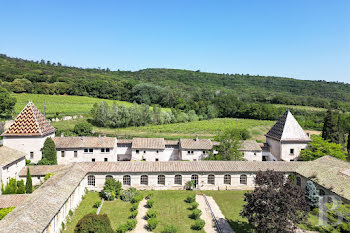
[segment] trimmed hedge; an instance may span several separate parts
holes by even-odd
[[[81,219],[80,219],[75,228],[74,232],[77,233],[88,233],[92,232],[97,233],[114,233],[109,219],[107,215],[105,214],[100,215],[92,214],[93,213],[86,215]]]
[[[149,201],[148,199],[146,203],[148,208],[152,208],[154,204],[154,200],[153,199],[149,199]]]
[[[134,219],[135,219],[138,213],[138,210],[133,210],[135,211],[132,211],[130,216],[129,217],[129,218]]]
[[[194,209],[196,210],[193,210],[192,214],[189,216],[193,219],[199,219],[202,213],[202,211],[198,209]]]
[[[162,233],[177,233],[177,230],[175,226],[171,225],[166,225],[168,226],[164,226],[161,232]]]
[[[202,230],[205,225],[205,221],[201,219],[197,219],[194,224],[193,226],[192,224],[192,229],[195,230]]]
[[[195,196],[196,198],[195,194],[192,194],[188,196],[187,197],[185,201],[188,203],[192,203],[195,202]]]
[[[154,218],[158,217],[157,216],[157,212],[155,210],[151,209],[147,211],[146,215],[147,219]]]
[[[197,208],[199,204],[197,202],[193,202],[190,207],[190,210],[194,210],[197,209]]]
[[[150,218],[147,220],[149,229],[152,231],[156,228],[158,224],[158,220],[155,218]]]

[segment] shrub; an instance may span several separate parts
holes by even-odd
[[[93,134],[92,131],[93,127],[90,123],[86,122],[82,122],[77,124],[74,126],[73,132],[79,136],[91,136]]]
[[[192,210],[198,209],[197,208],[199,204],[197,202],[193,202],[190,207],[191,211]]]
[[[128,201],[128,202],[130,201],[131,202],[134,197],[135,196],[139,194],[139,192],[134,188],[130,188],[122,192],[121,199],[124,201]]]
[[[194,209],[191,215],[189,216],[193,219],[199,219],[199,217],[200,217],[202,213],[201,210],[197,209]]]
[[[195,188],[195,183],[192,179],[191,181],[187,181],[185,184],[185,189],[188,190],[193,190],[194,186]]]
[[[205,221],[201,219],[197,219],[194,224],[191,228],[194,230],[202,230],[205,225]]]
[[[153,199],[149,199],[149,201],[148,199],[146,203],[148,208],[152,208],[154,204],[154,200]]]
[[[57,163],[57,156],[56,147],[54,142],[49,136],[45,141],[42,150],[42,160],[46,162],[44,163],[50,163],[47,165],[56,165]]]
[[[120,225],[117,229],[116,232],[117,233],[127,233],[125,232],[129,231],[129,229],[127,225],[125,224]]]
[[[126,226],[127,225],[128,226],[128,230],[130,231],[134,229],[136,227],[137,223],[138,222],[134,219],[131,219],[127,220]]]
[[[152,231],[156,228],[158,224],[158,220],[155,218],[150,218],[147,220],[149,229]]]
[[[154,218],[158,217],[157,216],[157,212],[155,210],[151,209],[147,211],[146,215],[147,219]]]
[[[121,182],[117,181],[113,178],[109,179],[106,179],[103,190],[101,191],[100,196],[106,200],[114,200],[114,198],[118,198],[120,196],[121,192]]]
[[[139,194],[136,195],[132,198],[131,203],[138,203],[143,199],[143,195],[139,193]]]
[[[134,211],[138,209],[138,207],[139,203],[135,203],[131,205],[133,206],[131,207],[130,211]]]
[[[195,202],[195,194],[189,194],[191,195],[187,196],[186,201],[187,203],[191,203]]]
[[[99,208],[101,204],[101,200],[97,201],[96,201],[94,205],[94,208]]]
[[[8,207],[10,208],[6,208],[0,209],[0,221],[2,219],[16,207]]]
[[[107,201],[111,201],[115,199],[115,191],[111,190],[105,190],[103,189],[100,193],[100,197]]]
[[[54,175],[54,173],[47,173],[44,178],[44,181],[47,181],[50,177]]]
[[[69,210],[69,216],[73,216],[73,211],[71,210]]]
[[[133,210],[135,211],[132,211],[130,216],[128,217],[132,219],[136,218],[137,214],[138,214],[138,210]]]
[[[177,233],[177,230],[175,226],[171,225],[169,225],[165,226],[162,230],[161,233]]]
[[[148,193],[146,197],[147,200],[152,198],[153,197],[153,193]]]
[[[86,215],[81,219],[80,219],[75,228],[74,232],[77,233],[87,233],[91,232],[98,233],[113,233],[113,229],[112,229],[110,221],[107,215],[105,214],[101,215],[91,214],[93,213]]]
[[[17,182],[17,189],[16,193],[19,194],[25,194],[25,187],[24,180],[21,180]]]

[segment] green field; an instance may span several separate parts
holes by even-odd
[[[264,140],[264,136],[274,123],[274,121],[257,120],[247,119],[241,119],[225,118],[217,118],[215,119],[191,122],[160,125],[153,125],[137,127],[130,127],[117,129],[94,127],[94,131],[101,134],[115,135],[115,136],[128,138],[137,137],[163,137],[169,139],[185,138],[194,137],[197,135],[202,138],[214,138],[216,134],[225,129],[237,127],[237,121],[238,123],[238,128],[245,128],[249,130],[252,136],[252,139],[259,140]],[[58,129],[63,130],[72,130],[75,124],[84,121],[83,119],[57,122],[52,122],[52,125]]]
[[[328,110],[324,108],[322,108],[315,107],[309,106],[292,105],[275,104],[272,104],[276,107],[280,107],[294,109],[306,110],[310,112],[323,112]]]

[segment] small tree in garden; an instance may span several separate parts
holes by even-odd
[[[77,224],[74,231],[76,233],[113,233],[113,229],[112,229],[110,221],[107,215],[105,214],[101,215],[91,214],[93,213],[86,215],[85,215]]]
[[[316,187],[312,181],[307,181],[306,186],[306,196],[305,196],[307,204],[312,208],[316,208],[318,207],[319,199],[319,192],[316,188]]]
[[[54,141],[49,137],[45,140],[44,145],[42,151],[42,158],[38,163],[38,164],[43,165],[56,165],[57,163],[57,156],[56,147]]]
[[[301,188],[295,184],[293,180],[286,178],[284,174],[269,170],[267,171],[261,171],[256,174],[255,183],[255,191],[245,193],[245,199],[246,203],[243,207],[241,214],[241,216],[247,218],[250,224],[259,232],[280,233],[280,232],[289,233],[294,232],[296,225],[304,220],[307,213],[307,206],[305,198],[305,194]]]
[[[185,189],[188,190],[193,190],[195,186],[195,181],[193,180],[189,181],[188,180],[185,184]]]
[[[117,181],[113,178],[108,178],[110,179],[106,179],[104,187],[102,191],[101,192],[101,197],[105,199],[106,200],[114,200],[114,198],[119,197],[121,192],[121,182]]]
[[[19,194],[25,194],[25,187],[24,182],[25,181],[21,180],[17,182],[17,189],[16,193]]]
[[[28,194],[32,193],[33,189],[32,188],[32,179],[31,177],[29,168],[27,168],[27,172],[26,181],[25,189],[26,193],[30,193]]]

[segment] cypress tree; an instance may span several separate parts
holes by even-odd
[[[328,140],[332,142],[338,143],[339,142],[339,138],[338,127],[337,121],[331,109],[328,109],[326,116],[324,120],[324,124],[322,132],[322,137],[324,140]]]
[[[44,145],[44,146],[42,150],[43,157],[42,160],[47,160],[50,165],[54,165],[57,164],[57,154],[55,144],[53,140],[49,137],[45,140]]]
[[[27,168],[27,172],[26,181],[25,189],[26,193],[32,193],[32,179],[31,177],[29,168]]]
[[[348,159],[349,161],[350,159],[350,129],[348,133],[347,145]]]
[[[313,182],[311,181],[307,181],[306,186],[306,191],[305,196],[307,204],[313,209],[318,207],[319,197],[319,192],[316,188]]]

